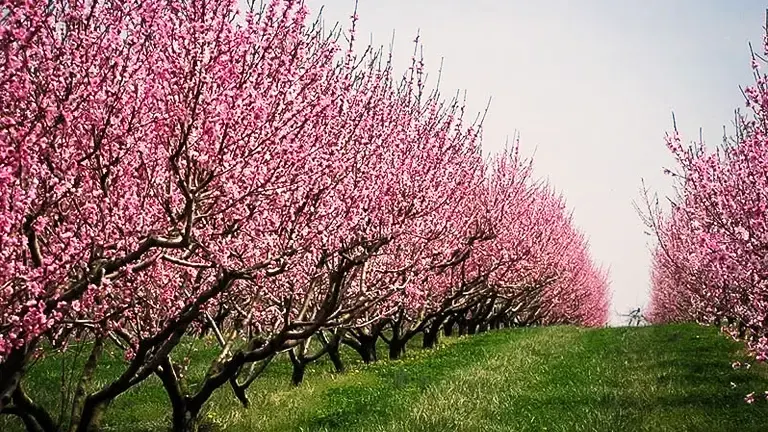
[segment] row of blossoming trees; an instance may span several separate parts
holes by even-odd
[[[647,222],[659,240],[653,256],[652,275],[652,295],[650,317],[652,322],[695,321],[722,326],[735,336],[745,340],[758,358],[764,360],[768,354],[768,83],[760,70],[761,56],[753,54],[752,66],[756,82],[744,91],[751,116],[736,114],[737,133],[715,149],[707,149],[701,141],[686,147],[676,131],[667,137],[667,145],[676,158],[678,170],[668,171],[676,180],[676,196],[671,200],[671,210],[663,215],[657,202],[650,202]],[[768,54],[768,37],[763,49]]]
[[[354,29],[345,34],[308,21],[308,11],[299,0],[275,0],[263,7],[239,10],[235,1],[56,1],[0,2],[0,414],[15,416],[31,431],[91,430],[112,400],[155,375],[169,396],[174,430],[194,430],[207,399],[225,385],[247,406],[247,390],[273,357],[286,351],[294,367],[293,381],[300,383],[307,363],[327,354],[341,371],[340,346],[349,345],[367,362],[376,360],[376,342],[388,344],[390,358],[399,358],[409,340],[422,333],[425,348],[433,346],[441,333],[472,333],[498,327],[563,323],[597,326],[607,321],[607,275],[592,263],[584,236],[574,228],[563,201],[548,185],[531,180],[531,162],[518,157],[516,144],[492,159],[481,156],[479,122],[466,122],[462,103],[425,90],[423,64],[417,57],[403,76],[394,76],[390,57],[372,49],[354,54]],[[74,341],[87,341],[91,348],[66,415],[57,417],[24,389],[25,373],[36,358],[65,350]],[[189,383],[178,348],[185,338],[205,336],[217,341],[221,352],[201,382]],[[106,346],[124,351],[126,363],[112,381],[97,384],[92,380]]]

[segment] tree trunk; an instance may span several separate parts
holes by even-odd
[[[746,325],[742,322],[739,322],[738,327],[738,337],[739,339],[743,339],[746,335],[747,329]]]
[[[328,354],[335,369],[336,373],[342,373],[345,371],[345,367],[340,356],[338,344],[334,346],[328,348]]]
[[[172,406],[172,432],[197,432],[200,425],[200,411],[202,407],[188,402],[186,398],[182,397],[178,398],[172,398],[171,404]]]
[[[32,343],[21,347],[13,349],[3,362],[0,362],[0,412],[7,405],[11,403],[12,395],[18,386],[25,371],[30,354],[34,351],[36,343]]]
[[[363,362],[367,364],[377,361],[377,353],[376,348],[377,342],[380,336],[380,329],[374,328],[370,334],[363,331],[351,331],[350,333],[353,337],[344,337],[341,342],[355,350],[360,356]]]
[[[22,385],[18,384],[12,396],[13,406],[6,407],[1,411],[5,413],[9,411],[19,417],[25,425],[26,429],[31,432],[56,432],[60,429],[45,409],[33,401],[24,393]]]
[[[87,390],[91,383],[103,351],[104,345],[104,337],[98,337],[94,340],[90,355],[83,367],[82,374],[77,386],[73,400],[70,421],[69,432],[75,432],[78,428],[82,420],[81,416]],[[98,421],[96,417],[91,417],[90,424],[86,425],[89,430],[97,428],[94,420]]]
[[[295,354],[294,349],[288,350],[290,360],[292,364],[292,378],[291,378],[293,386],[299,386],[302,382],[305,375],[306,368],[306,364],[303,359]]]
[[[395,360],[399,359],[402,355],[404,350],[404,343],[401,338],[403,317],[403,313],[401,312],[398,319],[393,320],[391,326],[392,334],[390,340],[388,341],[389,347],[389,360]]]
[[[186,409],[182,408],[173,411],[173,432],[196,432],[199,427],[199,409],[192,409],[185,404],[182,406],[187,408]]]
[[[458,332],[459,336],[462,336],[467,335],[468,331],[467,323],[465,319],[463,319],[458,321]]]
[[[365,363],[369,363],[376,362],[378,359],[376,347],[379,334],[375,334],[373,335],[364,335],[359,338],[362,349],[361,355]]]
[[[439,340],[440,330],[441,332],[442,325],[445,319],[444,317],[437,317],[428,327],[424,334],[423,340],[422,347],[426,349],[430,349],[435,347]]]
[[[94,426],[99,424],[109,403],[107,402],[98,402],[93,398],[89,396],[85,400],[79,421],[76,428],[76,432],[90,432],[99,429]]]
[[[368,364],[377,361],[376,341],[377,337],[366,336],[359,337],[359,344],[353,347],[358,353],[361,357],[364,363]]]
[[[177,369],[170,359],[166,358],[156,372],[156,375],[160,378],[170,402],[172,411],[172,430],[175,432],[195,432],[198,428],[199,424],[198,420],[200,408],[192,405],[185,396],[186,391],[182,381],[180,381]]]
[[[434,348],[438,341],[440,330],[439,326],[436,331],[431,329],[424,334],[422,345],[422,348],[426,349],[430,349]]]
[[[297,362],[293,364],[292,375],[291,379],[294,386],[299,386],[302,382],[305,374],[306,366],[303,362]]]
[[[449,319],[444,323],[443,328],[443,333],[445,337],[450,337],[453,335],[455,323],[455,320]]]
[[[340,355],[339,347],[346,331],[347,330],[338,330],[333,333],[330,339],[326,338],[322,333],[318,334],[324,346],[324,350],[328,355],[333,365],[336,372],[340,373],[344,372],[345,368]]]
[[[393,337],[389,345],[389,356],[390,360],[398,360],[402,355],[405,351],[405,347],[402,341]]]
[[[467,327],[467,334],[472,335],[476,334],[477,332],[477,326],[474,322],[470,322]]]
[[[45,432],[30,414],[25,412],[19,408],[15,406],[6,406],[0,413],[0,414],[5,415],[11,415],[15,416],[19,418],[23,425],[26,432]]]

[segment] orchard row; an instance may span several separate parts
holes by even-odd
[[[677,170],[667,172],[676,179],[676,196],[670,200],[672,207],[670,212],[663,214],[658,203],[648,200],[647,222],[657,236],[658,244],[654,254],[652,272],[653,289],[650,316],[652,322],[695,321],[723,326],[736,337],[745,340],[758,359],[765,360],[768,355],[768,203],[768,79],[760,70],[762,57],[754,53],[751,60],[756,83],[743,91],[751,115],[736,114],[736,134],[714,149],[708,148],[701,142],[685,146],[676,130],[667,137],[667,145],[676,158]],[[764,51],[768,53],[768,45],[764,45]]]
[[[391,55],[371,47],[361,52],[355,43],[355,15],[347,33],[308,20],[308,9],[299,0],[274,0],[260,9],[239,10],[235,1],[82,1],[3,2],[0,30],[0,414],[17,416],[29,430],[88,430],[97,424],[112,400],[154,375],[160,378],[171,402],[174,430],[193,430],[211,394],[225,385],[247,406],[247,390],[274,355],[287,351],[294,365],[294,383],[301,382],[305,365],[327,353],[340,370],[339,345],[351,345],[365,361],[374,361],[377,340],[388,344],[390,358],[399,358],[410,338],[423,333],[425,347],[432,347],[441,333],[472,333],[493,328],[565,323],[598,327],[607,321],[607,274],[592,262],[586,239],[573,225],[562,198],[548,185],[532,178],[531,161],[519,156],[516,141],[494,157],[481,153],[481,121],[467,121],[463,102],[428,89],[423,62],[417,54],[404,74],[393,73]],[[79,373],[80,382],[63,419],[24,392],[25,371],[36,358],[64,350],[73,341],[91,341],[92,351]],[[187,383],[185,357],[177,348],[185,337],[215,336],[222,350],[201,382]],[[96,385],[93,378],[106,344],[125,351],[125,363],[116,380]]]

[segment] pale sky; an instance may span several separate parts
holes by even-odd
[[[679,128],[686,138],[695,139],[701,126],[706,141],[720,141],[723,125],[730,126],[734,108],[744,106],[738,86],[751,83],[748,41],[760,52],[767,2],[754,0],[461,0],[359,0],[359,41],[388,46],[394,30],[396,66],[402,71],[411,57],[413,36],[420,30],[428,70],[436,77],[442,57],[444,61],[441,89],[449,97],[457,90],[467,90],[470,112],[481,111],[492,96],[491,107],[485,122],[484,149],[491,152],[502,148],[506,138],[520,131],[522,152],[535,155],[536,176],[546,178],[565,195],[577,225],[589,238],[595,261],[611,269],[614,324],[623,320],[615,315],[646,304],[649,296],[649,238],[631,203],[640,198],[641,178],[657,191],[668,193],[670,181],[661,170],[671,162],[662,136],[672,127],[671,112],[675,112]],[[340,21],[347,27],[355,0],[307,0],[313,12],[323,5],[326,22]]]

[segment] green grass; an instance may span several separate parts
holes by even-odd
[[[344,353],[349,372],[334,374],[325,360],[312,365],[300,389],[289,385],[290,365],[284,358],[274,363],[250,391],[251,409],[239,408],[227,387],[221,389],[212,400],[206,415],[207,423],[217,429],[231,431],[548,431],[755,431],[768,429],[768,401],[761,397],[751,406],[742,401],[746,393],[768,391],[768,366],[761,364],[746,370],[732,370],[731,361],[746,360],[740,345],[718,334],[717,330],[689,324],[635,328],[584,329],[561,327],[508,330],[468,337],[444,339],[438,349],[426,351],[413,347],[402,361],[384,361],[366,366],[356,361],[353,351]],[[106,431],[155,431],[167,428],[168,403],[157,381],[152,379],[115,401],[105,420]],[[29,373],[29,393],[48,405],[57,403],[62,358],[49,357],[36,364]],[[197,342],[187,347],[201,366],[189,372],[200,377],[215,351],[213,345]],[[102,382],[115,373],[121,361],[116,354],[102,363],[97,378]],[[0,416],[0,430],[18,430],[18,425]],[[65,357],[71,362],[77,351],[73,348]]]

